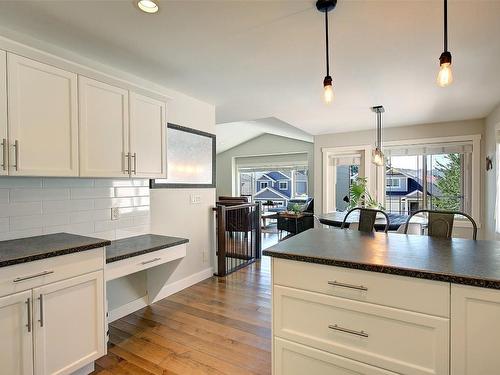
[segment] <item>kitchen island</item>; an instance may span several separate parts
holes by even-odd
[[[273,375],[316,374],[452,374],[487,375],[500,374],[500,242],[458,239],[446,240],[422,236],[377,233],[369,234],[356,231],[317,228],[304,232],[264,251],[264,255],[272,256],[273,300]]]

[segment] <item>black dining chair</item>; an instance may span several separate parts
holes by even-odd
[[[380,213],[384,215],[386,219],[386,223],[385,225],[384,232],[387,233],[390,225],[390,220],[388,215],[384,211],[377,209],[372,209],[366,208],[356,207],[349,210],[345,216],[340,229],[345,229],[346,223],[349,216],[352,212],[356,211],[360,211],[359,216],[358,231],[367,232],[374,232],[375,221],[378,213]]]
[[[411,220],[416,214],[428,213],[427,226],[427,235],[440,238],[450,239],[452,236],[453,227],[455,215],[459,215],[465,217],[472,223],[473,231],[473,240],[476,240],[477,236],[477,225],[474,219],[469,215],[463,212],[457,211],[443,211],[422,209],[414,212],[409,216],[405,224],[405,228],[404,233],[407,234],[408,226]]]

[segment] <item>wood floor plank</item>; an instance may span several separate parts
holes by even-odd
[[[96,361],[96,371],[92,374],[107,375],[265,375],[271,374],[271,293],[270,265],[268,257],[223,278],[212,277],[110,324],[110,342],[108,346],[108,354]]]

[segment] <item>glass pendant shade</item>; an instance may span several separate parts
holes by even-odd
[[[452,72],[451,63],[444,63],[440,65],[440,69],[437,78],[437,82],[440,87],[445,87],[449,85],[453,82],[453,77]]]
[[[383,166],[384,164],[384,155],[382,151],[378,148],[376,148],[373,152],[372,159],[373,163],[378,166]]]
[[[326,76],[324,80],[324,89],[323,96],[325,103],[329,104],[330,103],[332,102],[334,97],[333,88],[332,78],[330,76]]]

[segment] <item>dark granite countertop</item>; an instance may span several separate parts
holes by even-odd
[[[4,267],[22,263],[34,261],[57,256],[103,247],[108,245],[112,242],[106,240],[64,233],[52,234],[4,241],[0,241],[0,267]]]
[[[159,235],[149,234],[146,235],[143,235],[116,240],[111,242],[111,246],[106,247],[106,263],[110,263],[162,249],[175,246],[189,242],[189,239]]]
[[[371,271],[482,287],[500,289],[500,241],[471,240],[454,238],[452,240],[438,239],[426,236],[410,235],[391,233],[365,233],[349,230],[315,228],[301,233],[265,250],[262,254],[274,257],[299,261]]]

